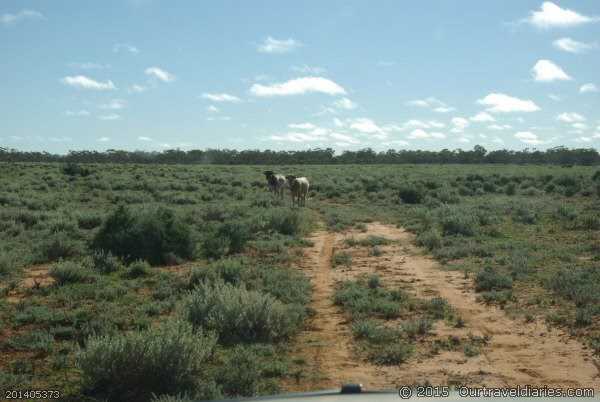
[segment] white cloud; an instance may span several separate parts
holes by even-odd
[[[473,116],[468,119],[474,122],[496,122],[495,118],[488,113],[486,112],[480,112],[474,116]]]
[[[210,105],[206,107],[207,112],[212,113],[217,113],[221,110],[220,109],[213,105]]]
[[[534,133],[527,131],[522,131],[514,134],[514,137],[525,143],[534,145],[541,144],[544,142],[535,134]]]
[[[292,51],[301,46],[302,46],[302,43],[291,38],[283,40],[279,40],[269,36],[264,41],[262,44],[258,45],[257,50],[262,53],[287,53]]]
[[[562,100],[563,99],[559,96],[554,94],[549,94],[548,97],[554,101],[556,101],[557,102]]]
[[[592,93],[599,92],[599,90],[597,86],[595,84],[591,83],[587,83],[583,85],[582,85],[579,90],[580,93]]]
[[[477,100],[477,103],[488,106],[487,111],[493,113],[529,112],[533,112],[541,110],[532,100],[524,100],[501,93],[490,93],[485,98]]]
[[[68,64],[68,66],[72,68],[88,70],[97,69],[109,69],[111,66],[108,64],[102,64],[90,62],[73,62]]]
[[[313,66],[304,65],[300,66],[294,66],[290,67],[291,70],[302,74],[320,75],[326,72],[326,69],[321,67]]]
[[[343,127],[344,125],[344,123],[338,118],[334,118],[333,121],[335,126],[338,127]]]
[[[585,123],[577,122],[572,124],[572,127],[578,130],[587,130],[588,128],[588,127]]]
[[[99,142],[109,142],[110,140],[110,138],[108,137],[101,137],[96,140]]]
[[[413,129],[418,128],[425,129],[436,128],[434,129],[444,128],[446,125],[442,123],[435,120],[423,121],[415,119],[412,119],[407,121],[400,125],[394,124],[386,125],[383,129],[387,131],[399,131],[399,132]]]
[[[583,53],[593,48],[593,45],[577,41],[567,37],[566,37],[555,40],[553,43],[554,47],[560,50],[565,51],[571,53]]]
[[[102,109],[115,110],[119,110],[125,108],[127,104],[125,100],[119,99],[114,99],[109,102],[109,103],[98,106]]]
[[[587,119],[583,116],[577,113],[573,112],[569,113],[562,113],[557,116],[557,120],[567,123],[573,123],[582,122],[586,120]]]
[[[76,76],[69,76],[65,77],[60,81],[63,83],[70,86],[81,89],[97,90],[101,91],[106,90],[113,90],[117,89],[113,83],[113,82],[109,80],[105,82],[96,81],[88,77],[81,75]]]
[[[101,120],[109,121],[120,120],[121,116],[117,114],[113,113],[112,114],[104,115],[99,116],[98,118]]]
[[[428,133],[421,129],[415,129],[406,137],[409,139],[423,139],[430,138],[429,134]]]
[[[429,108],[436,112],[441,113],[447,113],[455,110],[454,108],[449,106],[445,103],[441,101],[434,97],[428,97],[428,98],[409,101],[406,104],[410,106]]]
[[[292,123],[288,125],[288,127],[293,129],[310,130],[315,129],[316,127],[314,124],[310,123],[306,122],[308,123]]]
[[[346,91],[338,84],[328,79],[320,77],[303,77],[301,78],[293,79],[286,82],[269,85],[254,84],[250,89],[250,91],[253,95],[263,97],[298,95],[313,92],[324,93],[330,95],[341,95],[346,94]]]
[[[512,126],[510,125],[504,125],[495,124],[487,126],[488,129],[497,131],[501,131],[505,130],[512,129]]]
[[[82,110],[76,111],[67,110],[65,113],[66,116],[73,117],[85,117],[90,116],[90,112],[86,110]]]
[[[0,16],[0,22],[6,26],[18,23],[25,20],[41,20],[45,19],[44,15],[38,11],[32,10],[24,9],[15,14],[5,13]]]
[[[152,138],[144,136],[140,136],[137,138],[139,141],[152,142],[154,141]]]
[[[339,100],[338,100],[333,103],[334,106],[340,109],[343,109],[350,110],[354,109],[358,106],[348,98],[343,98]]]
[[[52,142],[71,142],[72,140],[72,138],[68,137],[49,137],[48,140]]]
[[[150,67],[145,70],[145,74],[158,79],[164,82],[170,82],[174,81],[176,77],[172,74],[160,68],[156,67]]]
[[[550,1],[546,1],[542,5],[539,11],[533,11],[526,21],[537,27],[546,29],[555,27],[562,28],[570,27],[598,21],[598,17],[589,17],[578,13],[572,10],[562,8]]]
[[[130,53],[136,54],[140,52],[138,48],[130,44],[124,43],[118,43],[113,46],[113,52],[118,53],[122,51],[126,51]]]
[[[235,96],[225,93],[202,93],[202,98],[210,100],[216,102],[227,102],[236,103],[241,102],[241,99]]]
[[[217,117],[209,117],[205,119],[208,121],[230,121],[231,119],[231,117],[229,116],[221,116]]]
[[[468,120],[462,117],[456,117],[452,118],[451,122],[454,127],[452,128],[451,132],[455,133],[459,133],[463,132],[465,128],[467,128],[470,124]]]
[[[366,118],[358,118],[351,121],[349,125],[350,128],[365,134],[380,134],[384,133],[384,130],[376,124],[373,120]]]
[[[129,93],[141,93],[146,91],[147,89],[147,87],[141,85],[135,84],[133,85],[131,85],[128,90]]]
[[[576,142],[591,142],[593,139],[590,137],[589,137],[582,136],[575,139]]]
[[[344,134],[334,132],[330,134],[330,137],[336,140],[341,141],[344,143],[351,144],[359,144],[362,142],[361,141],[351,136]]]
[[[538,60],[534,66],[531,71],[535,81],[546,82],[572,80],[572,78],[560,67],[551,61],[549,60]]]
[[[405,138],[409,139],[413,139],[415,140],[422,139],[445,139],[446,137],[447,136],[443,133],[439,132],[428,132],[422,129],[419,128],[414,130]]]

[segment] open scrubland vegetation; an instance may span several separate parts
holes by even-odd
[[[261,166],[3,163],[0,172],[0,389],[58,389],[73,399],[107,400],[169,400],[166,395],[201,398],[244,396],[277,392],[281,380],[302,377],[303,361],[287,357],[288,346],[310,315],[311,283],[296,266],[309,242],[303,239],[319,225],[330,231],[362,230],[369,221],[397,224],[415,233],[416,243],[450,270],[459,270],[472,280],[481,302],[502,307],[509,315],[525,321],[540,320],[567,330],[600,355],[600,169],[596,167],[489,165],[313,165],[277,167],[278,171],[309,177],[312,186],[306,208],[291,208],[288,196],[282,202],[267,192]],[[464,324],[444,298],[422,300],[407,291],[390,287],[376,275],[340,283],[333,300],[351,319],[352,333],[366,360],[381,365],[401,365],[415,354],[415,344],[439,319],[458,327]],[[370,256],[380,256],[389,239],[374,236],[345,240],[348,247],[366,247]],[[331,257],[332,270],[352,266],[352,255],[341,250]],[[484,339],[473,339],[463,346],[465,355],[476,355]]]

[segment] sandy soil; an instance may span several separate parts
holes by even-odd
[[[311,279],[314,289],[312,307],[316,313],[293,345],[292,355],[306,362],[305,376],[284,385],[287,391],[299,391],[336,388],[346,382],[360,382],[367,389],[390,389],[402,385],[428,382],[435,385],[459,384],[492,386],[543,385],[562,387],[592,387],[600,391],[600,371],[589,350],[560,330],[547,328],[543,322],[527,323],[511,319],[500,309],[477,302],[471,279],[465,279],[462,272],[446,271],[434,260],[412,245],[412,234],[389,225],[373,223],[368,225],[365,233],[354,231],[338,234],[321,231],[313,235],[314,246],[306,250],[305,259],[299,266]],[[446,351],[431,357],[416,357],[398,367],[379,367],[362,361],[356,354],[347,318],[333,302],[333,294],[337,282],[353,278],[364,273],[377,273],[388,287],[399,286],[410,289],[419,297],[426,298],[440,296],[446,299],[466,323],[464,328],[447,327],[444,322],[437,322],[431,337],[445,339],[451,334],[463,338],[471,334],[480,336],[487,335],[492,338],[479,356],[467,358],[462,351]],[[348,248],[344,244],[345,237],[359,238],[377,234],[396,241],[392,245],[379,247],[385,252],[380,257],[368,256],[366,248]],[[331,257],[334,250],[343,248],[354,257],[350,269],[331,268]]]

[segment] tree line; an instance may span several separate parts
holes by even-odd
[[[484,147],[477,145],[471,150],[458,149],[454,150],[445,149],[438,151],[412,150],[390,150],[378,152],[370,148],[353,151],[346,150],[338,154],[331,148],[318,148],[294,151],[210,149],[202,150],[187,150],[173,149],[161,151],[131,151],[110,149],[105,151],[70,151],[64,155],[33,151],[22,151],[0,147],[0,162],[120,163],[157,164],[208,164],[231,165],[275,165],[308,164],[479,164],[483,163],[514,164],[592,165],[600,165],[600,154],[593,148],[570,149],[565,147],[556,147],[542,151],[533,149],[515,150],[502,149],[488,152]]]

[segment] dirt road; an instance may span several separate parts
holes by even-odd
[[[369,389],[390,389],[402,385],[428,382],[435,385],[456,384],[493,386],[524,385],[544,385],[560,387],[592,387],[600,391],[599,370],[588,350],[560,330],[547,328],[543,322],[527,323],[510,319],[502,310],[477,302],[471,279],[465,279],[462,273],[443,270],[437,263],[412,245],[412,235],[405,231],[388,225],[373,223],[368,225],[366,232],[351,231],[341,234],[319,231],[311,239],[315,245],[306,251],[304,262],[299,266],[311,279],[314,289],[312,307],[316,313],[309,321],[307,327],[298,337],[293,348],[293,356],[306,361],[306,375],[295,382],[284,385],[290,391],[299,391],[336,388],[344,382],[359,382]],[[365,273],[377,273],[387,287],[400,286],[423,298],[440,296],[446,299],[467,324],[462,328],[447,327],[441,320],[434,327],[432,336],[445,340],[450,335],[465,337],[469,334],[490,336],[491,340],[478,356],[466,357],[463,351],[445,351],[430,357],[412,359],[400,366],[386,367],[366,363],[356,355],[347,317],[332,303],[336,283]],[[365,248],[346,248],[352,255],[351,269],[331,269],[331,256],[335,249],[345,248],[344,238],[352,236],[358,239],[369,235],[376,235],[395,240],[393,244],[381,247],[383,254],[377,257],[369,255]]]

